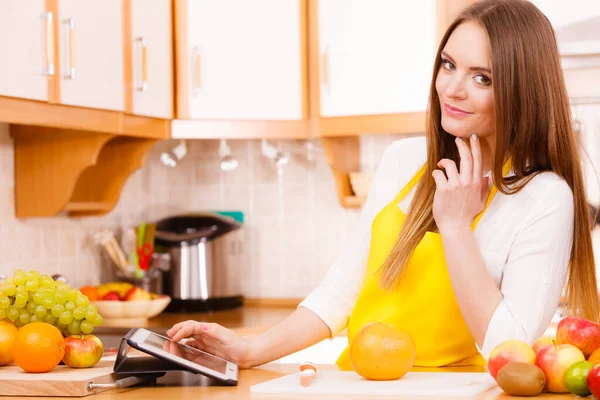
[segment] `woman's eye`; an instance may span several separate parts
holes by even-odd
[[[491,83],[491,81],[487,76],[483,75],[476,75],[474,78],[477,83],[484,85],[490,85]]]
[[[450,70],[454,70],[454,64],[450,61],[446,59],[442,59],[442,65],[445,69]]]

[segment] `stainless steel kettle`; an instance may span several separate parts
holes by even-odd
[[[168,217],[156,223],[155,248],[157,252],[170,254],[170,266],[163,276],[163,292],[171,296],[172,300],[166,311],[177,312],[187,312],[210,311],[235,308],[243,304],[240,275],[242,266],[245,262],[242,224],[230,217],[211,213],[196,213]]]

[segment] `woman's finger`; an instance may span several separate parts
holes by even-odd
[[[447,159],[443,159],[438,162],[438,168],[443,168],[446,174],[449,186],[454,187],[458,186],[460,182],[458,170],[454,161]]]
[[[167,334],[171,340],[177,342],[183,339],[198,335],[203,333],[200,323],[193,321],[185,321],[177,324],[167,331]]]
[[[441,170],[437,169],[433,171],[432,176],[436,184],[437,190],[443,191],[448,189],[449,185],[444,174]]]
[[[232,341],[236,336],[234,332],[218,324],[214,323],[202,323],[202,334],[209,338],[211,338],[222,344],[226,344]]]
[[[481,147],[480,142],[477,135],[473,134],[470,139],[471,147],[471,151],[473,159],[473,182],[479,184],[482,182],[483,173],[482,158]]]
[[[462,138],[456,137],[456,142],[460,157],[460,181],[464,184],[470,183],[472,181],[473,173],[473,159],[469,148]]]

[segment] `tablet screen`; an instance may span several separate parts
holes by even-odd
[[[179,343],[173,342],[168,339],[153,333],[148,335],[146,339],[142,342],[146,345],[159,350],[165,351],[215,371],[225,375],[227,366],[227,361],[192,347],[184,345]]]

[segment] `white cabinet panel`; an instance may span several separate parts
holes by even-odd
[[[293,120],[302,119],[302,83],[300,9],[300,0],[188,0],[188,30],[187,34],[188,50],[188,69],[190,117],[200,119],[275,120]]]
[[[59,0],[59,18],[60,78],[60,103],[68,105],[123,111],[124,107],[124,84],[123,37],[122,2],[118,0]]]
[[[0,65],[0,95],[38,100],[48,100],[48,90],[47,77],[44,71],[48,70],[53,51],[52,23],[55,22],[55,15],[51,20],[44,14],[45,8],[45,0],[37,0],[18,1],[10,0],[0,0],[0,54],[2,58]]]
[[[172,70],[173,66],[172,49],[172,16],[170,0],[132,0],[132,45],[133,87],[133,114],[169,119],[173,113],[173,87]]]
[[[405,113],[422,111],[426,109],[437,42],[436,37],[436,0],[409,1],[385,0],[319,0],[318,17],[320,66],[321,70],[321,115],[327,117]]]

